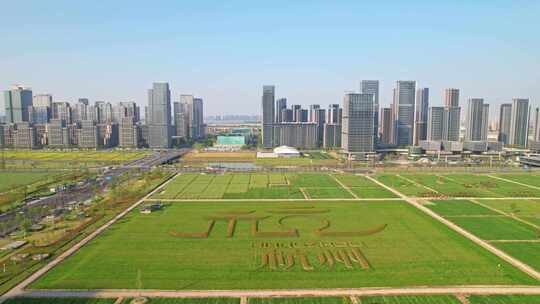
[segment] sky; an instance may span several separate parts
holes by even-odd
[[[481,97],[491,104],[492,116],[500,103],[510,101],[512,97],[531,98],[533,105],[540,105],[540,1],[535,0],[373,1],[301,1],[282,0],[264,1],[180,1],[110,1],[2,0],[2,15],[0,22],[0,87],[4,89],[15,83],[32,87],[34,94],[51,93],[56,101],[75,101],[80,97],[113,102],[135,101],[142,106],[147,103],[147,91],[156,80],[170,82],[174,101],[178,100],[180,94],[192,94],[204,98],[206,114],[258,114],[260,110],[262,85],[276,84],[276,97],[287,97],[290,104],[321,104],[340,103],[344,92],[358,90],[361,79],[378,79],[381,83],[381,105],[389,105],[395,80],[417,80],[419,87],[429,87],[432,105],[441,105],[444,87],[461,88],[461,105],[465,106],[467,97]]]

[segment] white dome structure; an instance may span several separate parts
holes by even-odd
[[[286,146],[280,146],[275,148],[274,148],[273,152],[279,157],[300,157],[300,152],[296,149],[292,147]]]

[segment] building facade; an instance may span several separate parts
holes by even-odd
[[[395,110],[394,117],[395,121],[394,126],[394,143],[399,146],[407,146],[413,144],[414,114],[416,87],[416,81],[397,81],[394,91],[393,109]]]
[[[263,113],[262,118],[262,147],[268,149],[274,147],[274,131],[273,124],[274,126],[275,108],[275,86],[269,85],[263,86],[262,105],[262,109]]]
[[[148,91],[148,113],[149,143],[149,148],[169,148],[171,145],[171,110],[170,91],[168,83],[154,83],[153,88]]]
[[[512,102],[511,118],[510,127],[509,144],[514,146],[523,147],[527,147],[528,142],[530,110],[529,105],[529,99],[514,98]]]
[[[343,99],[343,109],[341,146],[344,152],[351,154],[356,153],[369,153],[375,151],[374,126],[375,115],[373,110],[374,104],[374,94],[354,93],[347,93]]]

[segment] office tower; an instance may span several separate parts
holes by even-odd
[[[509,144],[520,147],[527,147],[528,142],[529,120],[530,111],[529,106],[529,99],[514,98],[512,102],[511,116],[510,129]]]
[[[330,104],[328,108],[326,122],[332,124],[341,124],[342,118],[342,109],[341,109],[339,104]]]
[[[315,122],[316,120],[316,116],[318,115],[317,111],[320,109],[320,105],[316,104],[313,104],[309,106],[309,110],[308,119],[309,122]]]
[[[326,122],[326,111],[327,110],[318,108],[319,109],[314,110],[313,119],[312,123],[313,122],[317,124],[318,136],[319,146],[323,144],[324,130],[324,126]]]
[[[49,121],[51,112],[49,107],[45,106],[30,106],[29,108],[28,106],[29,116],[29,122],[35,124],[45,124]]]
[[[429,109],[427,127],[427,141],[440,141],[445,140],[448,119],[447,114],[445,107],[430,107]]]
[[[134,124],[134,119],[131,117],[125,117],[121,119],[118,129],[119,136],[119,147],[126,148],[137,148],[139,144],[139,134],[138,125]]]
[[[355,93],[347,93],[343,99],[342,135],[342,149],[348,153],[352,153],[373,152],[375,149],[375,144],[373,130],[375,116],[373,110],[374,102],[374,98],[373,94]]]
[[[265,148],[272,148],[274,145],[273,140],[274,142],[274,131],[273,124],[275,116],[275,86],[271,85],[263,85],[262,106],[263,113],[262,120],[262,146]]]
[[[318,147],[318,137],[317,124],[307,122],[303,123],[295,122],[290,123],[286,123],[276,124],[273,126],[274,132],[273,130],[274,140],[273,138],[274,145],[278,146],[284,145],[298,148],[303,149],[313,149]]]
[[[461,108],[459,105],[459,89],[449,88],[445,90],[445,104],[446,120],[446,126],[444,130],[444,136],[443,140],[452,141],[459,141],[460,134]]]
[[[298,117],[298,121],[296,122],[309,122],[309,111],[306,109],[300,109],[299,112]]]
[[[512,104],[507,103],[505,104],[501,104],[500,109],[499,120],[498,131],[499,129],[498,137],[498,141],[502,142],[505,146],[509,143],[509,139],[511,120],[511,114]]]
[[[53,102],[52,105],[52,119],[63,120],[68,124],[70,124],[72,120],[71,117],[71,107],[69,103],[67,102]]]
[[[452,88],[449,88],[445,89],[445,98],[444,105],[446,108],[453,107],[458,107],[459,105],[459,89]]]
[[[540,142],[540,108],[536,108],[535,113],[535,128],[534,141],[539,142]]]
[[[149,121],[147,123],[149,127],[149,143],[150,148],[169,148],[171,144],[171,113],[170,94],[169,83],[154,83],[153,88],[148,90],[148,117]]]
[[[380,143],[387,144],[392,144],[393,140],[394,121],[393,116],[393,110],[390,108],[381,108],[380,121],[380,130],[381,128],[380,137]]]
[[[375,117],[374,128],[375,143],[377,143],[378,139],[379,121],[379,81],[377,80],[362,80],[360,84],[360,93],[368,94],[372,94],[374,97],[374,109],[373,109]]]
[[[429,111],[429,88],[419,88],[416,93],[415,115],[414,136],[414,140],[413,144],[418,146],[420,141],[426,140],[427,136],[428,110]]]
[[[205,134],[204,125],[204,119],[203,102],[202,98],[193,98],[193,105],[189,108],[191,109],[190,118],[190,134],[191,138],[198,139],[204,138]]]
[[[52,105],[53,99],[52,95],[48,94],[36,94],[38,95],[34,95],[32,99],[32,103],[34,107],[49,107],[49,109]]]
[[[188,121],[186,113],[182,112],[177,112],[174,117],[175,123],[175,136],[178,138],[185,138],[183,139],[189,138],[189,121]]]
[[[80,122],[89,119],[89,117],[93,117],[95,115],[89,115],[89,110],[93,111],[93,108],[88,105],[88,99],[84,98],[79,98],[77,103],[76,103],[72,109],[72,121],[76,123],[76,122]]]
[[[123,118],[130,118],[135,122],[141,121],[140,120],[140,110],[138,105],[134,102],[120,102],[117,106],[117,119],[114,121],[121,122]]]
[[[416,83],[415,81],[397,81],[394,91],[394,97],[393,104],[395,124],[394,139],[394,143],[399,146],[411,145],[413,142],[414,110],[415,103]]]
[[[287,99],[285,98],[281,98],[276,101],[276,118],[275,122],[280,123],[285,121],[283,117],[283,109],[284,111],[287,107]]]
[[[468,101],[468,106],[466,116],[466,126],[465,141],[486,141],[487,137],[488,117],[484,117],[489,115],[489,109],[487,104],[484,105],[484,100],[481,98],[470,98]]]
[[[29,122],[30,120],[28,109],[32,105],[33,99],[32,92],[30,88],[26,88],[22,86],[15,85],[8,90],[4,91],[4,96],[5,116],[6,114],[5,122],[10,123]]]
[[[281,122],[293,122],[294,120],[294,114],[292,109],[282,109],[281,112]]]

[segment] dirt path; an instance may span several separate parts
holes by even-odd
[[[0,302],[1,304],[5,299],[19,295],[24,292],[24,289],[36,280],[65,259],[77,251],[83,246],[89,242],[127,214],[136,208],[141,204],[149,197],[160,190],[173,180],[176,175],[172,175],[168,180],[141,199],[116,216],[105,224],[83,239],[78,243],[58,256],[46,265],[28,277],[4,295],[0,297]]]
[[[300,191],[303,195],[306,201],[307,200],[311,200],[311,197],[310,199],[309,195],[306,190],[302,187],[299,188]]]
[[[470,304],[470,302],[467,297],[467,296],[463,294],[459,294],[455,296],[457,297],[456,298],[463,304]]]
[[[131,298],[141,296],[145,297],[182,298],[235,297],[233,298],[252,297],[310,297],[333,296],[370,296],[417,295],[458,294],[509,294],[540,295],[540,287],[524,286],[504,286],[457,286],[435,287],[420,287],[386,288],[322,289],[296,289],[274,290],[218,290],[196,291],[172,291],[150,290],[27,290],[20,294],[20,296],[38,298],[50,297],[59,298],[79,298],[83,297],[104,298],[120,298],[118,297]]]
[[[359,199],[359,198],[350,188],[345,185],[340,181],[332,174],[329,175],[340,185],[340,186],[351,194],[355,199]]]
[[[537,280],[540,280],[540,273],[530,266],[518,260],[499,249],[462,228],[448,220],[437,214],[417,201],[417,199],[411,198],[406,196],[394,189],[386,185],[371,177],[366,175],[366,177],[376,183],[380,186],[392,192],[402,198],[407,202],[430,216],[440,222],[487,250],[529,275]]]
[[[488,242],[493,243],[540,243],[540,239],[536,240],[488,240]]]
[[[495,176],[490,174],[487,174],[485,175],[491,178],[515,184],[530,188],[537,190],[540,190],[540,187],[535,186],[511,180]]]

